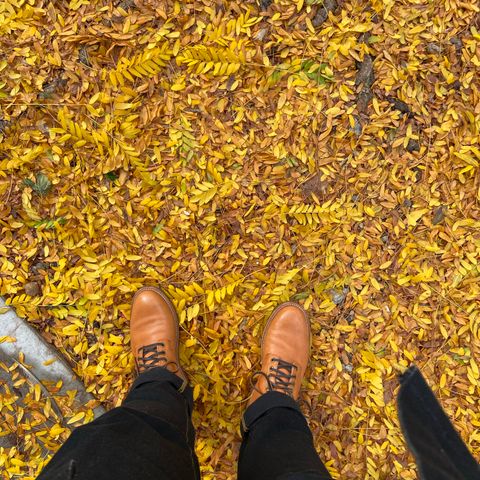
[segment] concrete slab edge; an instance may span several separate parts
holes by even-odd
[[[63,385],[60,394],[66,394],[66,390],[74,390],[78,393],[75,400],[79,405],[84,405],[95,398],[87,392],[83,384],[57,350],[47,342],[43,338],[27,321],[19,317],[11,307],[3,313],[6,307],[4,299],[0,297],[0,336],[11,336],[14,340],[0,343],[0,354],[19,362],[20,354],[23,353],[25,363],[30,366],[31,377],[43,381],[57,382],[62,379]],[[96,418],[105,412],[104,407],[98,406],[93,410]]]

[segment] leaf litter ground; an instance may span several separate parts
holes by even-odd
[[[195,387],[197,447],[204,479],[234,479],[239,445],[239,422],[249,391],[249,378],[259,365],[259,341],[264,321],[277,304],[290,298],[303,304],[312,318],[313,352],[301,402],[313,431],[318,450],[335,478],[416,478],[412,456],[407,453],[395,412],[396,375],[414,361],[422,370],[474,455],[480,456],[479,353],[480,151],[478,145],[480,125],[480,8],[475,2],[414,0],[328,1],[263,0],[259,3],[126,0],[118,2],[75,0],[61,3],[38,0],[0,0],[0,263],[0,294],[63,353],[93,395],[108,408],[121,404],[135,371],[129,349],[129,307],[133,292],[146,283],[165,287],[181,313],[182,359]],[[90,405],[80,412],[70,411],[71,398],[57,400],[67,418],[65,427],[57,420],[43,391],[33,388],[26,395],[21,388],[1,390],[2,434],[16,440],[16,445],[0,449],[0,466],[4,478],[33,478],[65,439],[70,428],[92,419]],[[4,366],[21,386],[26,388],[16,365]]]

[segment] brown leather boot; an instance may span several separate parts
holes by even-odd
[[[289,395],[294,399],[298,399],[301,385],[309,360],[311,337],[310,324],[306,313],[300,305],[292,302],[287,302],[277,307],[271,315],[266,325],[262,339],[261,370],[254,375],[252,382],[257,379],[254,389],[248,403],[249,406],[263,394],[269,391],[277,391]]]
[[[177,314],[173,305],[164,292],[158,288],[152,287],[144,287],[137,291],[133,299],[130,324],[131,346],[138,372],[142,373],[152,368],[159,367],[165,368],[184,380],[183,390],[187,383],[187,378],[180,365],[179,358],[179,326]]]

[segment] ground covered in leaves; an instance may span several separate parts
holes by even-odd
[[[275,306],[288,298],[302,303],[311,315],[314,336],[311,366],[302,399],[321,456],[335,478],[416,478],[412,457],[407,453],[395,412],[396,375],[414,361],[421,369],[475,456],[480,456],[479,370],[480,336],[479,256],[480,248],[479,132],[480,128],[480,16],[478,3],[455,0],[292,0],[228,1],[98,0],[0,0],[0,294],[64,354],[93,395],[108,408],[120,403],[133,377],[133,362],[129,350],[129,306],[133,293],[144,284],[160,285],[169,291],[181,314],[184,364],[195,386],[197,449],[205,479],[233,479],[239,444],[239,420],[249,393],[249,376],[258,368],[259,342],[264,320]],[[88,410],[71,417],[68,427],[44,421],[51,411],[39,390],[26,395],[36,421],[14,408],[16,391],[2,392],[2,434],[16,437],[17,446],[0,449],[0,468],[5,478],[32,478],[74,425],[92,418]]]

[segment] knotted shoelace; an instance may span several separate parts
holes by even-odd
[[[176,373],[179,369],[176,363],[167,359],[166,355],[165,344],[162,342],[158,342],[152,344],[140,347],[138,351],[137,363],[138,369],[140,373],[150,368],[159,367],[166,368],[171,365],[174,366],[174,370],[169,369],[172,373]]]
[[[296,378],[297,366],[291,363],[285,361],[279,358],[272,358],[272,362],[277,364],[271,366],[268,374],[262,371],[255,372],[251,379],[252,387],[259,393],[263,394],[264,392],[259,391],[254,382],[254,380],[261,376],[266,379],[268,391],[279,391],[292,397]]]

